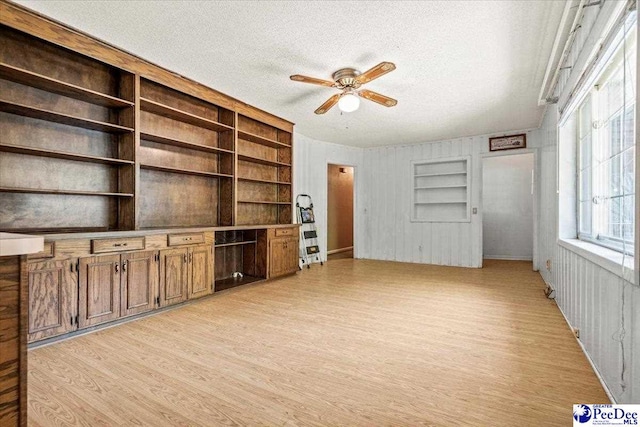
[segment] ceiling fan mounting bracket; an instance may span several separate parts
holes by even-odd
[[[360,87],[360,83],[355,79],[361,74],[358,70],[351,68],[342,68],[333,73],[332,78],[336,83],[336,87],[340,89],[351,88],[356,89]]]

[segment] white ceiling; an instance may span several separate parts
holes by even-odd
[[[411,2],[199,1],[48,1],[18,0],[24,5],[241,100],[296,123],[297,131],[315,139],[356,146],[367,146],[414,143],[537,127],[543,111],[537,104],[537,98],[565,1],[439,1]],[[363,71],[382,61],[395,62],[397,70],[368,84],[367,88],[398,99],[397,107],[389,108],[364,100],[355,113],[343,114],[335,107],[323,116],[312,112],[338,90],[290,81],[288,75],[299,74],[328,79],[336,69],[349,66]]]

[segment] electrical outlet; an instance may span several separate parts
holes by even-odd
[[[546,269],[549,271],[551,271],[551,261],[549,258],[546,262]]]
[[[576,338],[579,339],[580,337],[580,332],[579,328],[573,328],[573,332]]]
[[[475,207],[472,209],[472,212],[475,216],[478,212],[478,209],[479,208]]]

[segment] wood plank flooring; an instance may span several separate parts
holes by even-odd
[[[278,280],[229,290],[204,300],[151,317],[29,351],[29,421],[31,426],[183,426],[254,425],[285,426],[301,425],[396,426],[434,425],[521,426],[529,425],[564,426],[572,424],[572,403],[603,403],[609,400],[554,303],[544,297],[542,280],[528,262],[488,261],[482,270],[363,260],[342,259]]]

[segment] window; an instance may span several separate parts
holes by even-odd
[[[637,36],[634,22],[633,28],[629,30],[592,88],[577,110],[578,172],[578,237],[629,254],[633,254],[635,209],[635,119],[636,97],[636,50]]]

